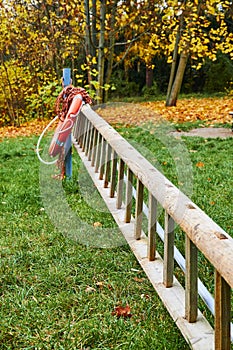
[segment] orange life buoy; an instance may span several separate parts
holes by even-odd
[[[64,121],[60,121],[56,129],[49,148],[49,155],[53,157],[54,157],[60,153],[68,137],[71,133],[75,122],[78,115],[82,106],[83,99],[81,94],[76,94],[73,99]]]

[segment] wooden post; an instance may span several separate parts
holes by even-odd
[[[87,157],[88,154],[88,150],[90,142],[91,125],[91,124],[89,120],[87,120],[86,123],[86,134],[84,148],[84,152]]]
[[[111,152],[112,152],[111,146],[108,143],[106,147],[106,151],[105,158],[106,156],[105,163],[106,163],[105,166],[104,183],[104,187],[107,188],[108,186],[110,171]]]
[[[71,133],[65,143],[65,151],[66,155],[65,160],[65,169],[66,179],[70,179],[72,176],[72,138]],[[69,68],[64,68],[63,71],[62,83],[63,87],[65,87],[71,84],[71,69]]]
[[[77,132],[78,135],[77,140],[80,147],[81,148],[82,148],[84,135],[84,131],[85,119],[84,115],[80,114],[79,119],[78,127]]]
[[[91,159],[91,165],[93,168],[95,164],[96,154],[96,150],[97,138],[98,134],[97,136],[97,130],[95,127],[94,129],[93,142],[92,146]]]
[[[122,205],[123,192],[124,176],[124,168],[125,164],[123,160],[121,159],[120,158],[119,163],[118,178],[117,187],[117,191],[116,208],[119,209],[120,209]]]
[[[166,211],[165,214],[165,220],[164,241],[164,263],[163,278],[163,282],[166,287],[167,288],[172,287],[173,283],[174,260],[174,226],[175,224],[173,219]]]
[[[97,173],[99,169],[100,161],[101,148],[102,142],[102,137],[100,133],[98,131],[97,144],[96,157],[95,168],[95,172]]]
[[[88,151],[87,155],[89,162],[91,159],[91,157],[93,149],[94,135],[94,129],[92,125],[90,127],[89,136],[89,140]]]
[[[134,236],[135,234],[135,239],[139,240],[141,237],[142,227],[142,223],[143,205],[143,191],[144,187],[142,183],[139,179],[137,179],[137,183],[136,198],[136,202],[135,221],[135,229]]]
[[[132,202],[133,198],[132,194],[133,186],[132,181],[133,183],[133,174],[129,167],[127,170],[127,174],[126,191],[126,205],[125,218],[125,222],[128,223],[131,221]]]
[[[227,283],[222,277],[216,269],[215,272],[215,350],[230,350],[231,345],[230,342],[230,332],[231,310],[231,288]]]
[[[196,322],[197,318],[198,308],[198,257],[198,251],[196,247],[190,239],[186,236],[186,241],[185,245],[186,249],[186,270],[185,279],[186,277],[185,284],[185,317],[187,321],[191,323]]]
[[[117,166],[117,154],[113,149],[112,152],[112,163],[111,174],[110,183],[111,181],[110,190],[110,198],[113,198],[115,193],[116,182]]]
[[[155,260],[156,242],[156,235],[157,215],[157,201],[150,192],[149,195],[149,206],[148,225],[148,257],[149,261],[153,261]]]
[[[100,164],[99,179],[102,180],[103,180],[104,175],[105,165],[106,149],[106,142],[104,138],[102,137],[101,151],[100,156]]]
[[[88,133],[88,124],[89,122],[87,118],[85,118],[84,123],[83,135],[82,142],[82,151],[85,152],[86,142],[87,137]]]

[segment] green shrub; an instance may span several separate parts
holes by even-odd
[[[159,95],[160,92],[156,82],[155,81],[151,87],[144,86],[142,90],[142,93],[144,97],[147,97]]]
[[[220,54],[219,54],[216,61],[214,62],[207,62],[206,67],[206,79],[204,87],[204,92],[212,93],[215,92],[223,92],[230,87],[233,81],[233,62],[226,55]]]
[[[35,68],[35,72],[31,72],[28,67],[23,67],[18,60],[9,60],[1,63],[0,66],[0,77],[1,81],[0,98],[0,126],[9,125],[19,126],[23,122],[34,117],[51,117],[54,113],[54,102],[61,88],[59,83],[54,78],[55,74],[52,72],[38,72]]]
[[[116,70],[118,71],[114,72],[111,80],[111,85],[115,86],[113,91],[111,91],[111,97],[131,97],[137,95],[139,92],[139,84],[133,81],[127,81],[129,80],[125,78],[125,74],[123,70]]]

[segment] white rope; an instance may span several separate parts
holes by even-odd
[[[57,159],[54,160],[50,162],[48,162],[42,159],[39,152],[39,149],[41,141],[44,136],[44,135],[49,128],[58,118],[58,116],[56,116],[45,128],[42,132],[38,140],[36,149],[36,153],[38,158],[43,164],[50,165],[55,164],[57,161]]]

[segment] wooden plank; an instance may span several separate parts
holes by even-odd
[[[172,287],[173,283],[174,260],[174,225],[175,225],[174,221],[170,215],[166,212],[165,213],[165,218],[164,239],[164,261],[163,278],[163,282],[166,288]]]
[[[186,258],[185,291],[185,316],[188,322],[196,322],[197,317],[197,313],[198,305],[197,307],[198,297],[198,252],[196,247],[190,239],[186,235],[186,244],[185,242],[186,252],[185,256]]]
[[[91,160],[92,152],[92,151],[94,147],[94,136],[93,138],[94,131],[94,127],[93,129],[92,125],[90,125],[89,132],[89,141],[88,141],[89,143],[87,149],[87,154],[89,162]]]
[[[112,214],[118,226],[146,274],[168,311],[192,350],[214,350],[214,334],[213,330],[203,315],[198,311],[197,323],[190,323],[184,318],[185,312],[185,291],[174,276],[173,281],[173,287],[169,288],[166,288],[163,283],[163,261],[157,251],[156,254],[156,260],[150,262],[147,257],[147,240],[143,232],[140,240],[135,240],[134,235],[134,227],[135,221],[133,218],[129,223],[125,223],[125,206],[123,205],[117,209],[116,206],[116,198],[110,198],[108,189],[104,188],[101,181],[98,179],[98,175],[90,165],[80,148],[75,143],[75,146],[94,183],[99,191],[109,210]]]
[[[86,118],[81,112],[79,116],[80,120],[78,131],[78,136],[77,141],[81,148],[82,148],[83,144],[84,129],[85,121]]]
[[[233,238],[220,227],[194,203],[175,186],[136,150],[118,133],[105,121],[86,104],[82,109],[82,113],[91,121],[101,134],[105,136],[106,140],[117,153],[118,155],[132,171],[134,174],[157,200],[161,205],[188,236],[197,247],[224,278],[233,289],[233,274],[232,270],[233,262]]]
[[[215,271],[215,350],[230,350],[231,346],[230,339],[230,332],[231,310],[231,288],[221,276],[218,271]]]
[[[155,260],[156,244],[156,236],[157,216],[157,201],[149,192],[149,206],[148,225],[148,257],[149,261],[153,261]]]
[[[127,167],[127,172],[126,189],[126,196],[125,203],[126,207],[125,214],[125,222],[128,223],[129,223],[131,219],[132,203],[133,198],[132,194],[132,190],[133,186],[132,183],[133,179],[133,175],[132,171],[128,168]]]
[[[116,184],[117,168],[117,155],[115,151],[113,149],[112,154],[112,164],[111,173],[110,184],[111,182],[110,189],[110,198],[113,198],[115,193]]]
[[[122,204],[123,196],[124,174],[124,166],[125,164],[123,160],[121,159],[120,158],[119,163],[118,177],[117,186],[117,193],[116,208],[119,209],[121,208]]]
[[[80,138],[83,132],[82,130],[82,126],[84,117],[83,114],[79,114],[77,122],[77,134],[76,139],[79,144],[80,144]]]
[[[72,130],[72,134],[75,140],[77,141],[78,139],[78,135],[80,120],[80,116],[78,116],[78,119],[77,117],[76,122]]]
[[[141,237],[142,227],[143,209],[143,191],[144,187],[142,183],[138,178],[137,180],[136,198],[136,202],[135,221],[135,227],[134,231],[135,233],[135,239],[139,240]]]
[[[85,132],[86,122],[86,118],[83,114],[82,123],[82,128],[81,132],[82,130],[81,139],[81,146],[83,150],[85,139]]]
[[[105,166],[106,149],[106,142],[104,138],[102,137],[101,151],[100,160],[100,164],[99,179],[102,180],[103,180],[103,178]]]
[[[86,136],[84,148],[85,155],[89,154],[88,153],[89,146],[90,142],[89,143],[90,139],[90,134],[92,126],[91,122],[88,120],[87,119],[86,130]]]
[[[97,173],[99,169],[100,159],[101,150],[102,142],[102,136],[98,131],[97,144],[96,157],[95,168],[95,172]]]
[[[104,187],[106,187],[107,189],[109,180],[110,174],[110,168],[111,152],[111,147],[108,143],[106,146],[107,149],[106,153],[105,166],[104,183]]]
[[[88,125],[89,121],[86,117],[84,120],[83,136],[82,139],[82,150],[85,151],[85,147],[87,135]]]
[[[92,151],[91,160],[91,166],[94,166],[95,165],[95,161],[97,152],[97,148],[96,146],[97,142],[97,138],[98,134],[97,136],[98,133],[96,129],[94,127],[93,143]]]

